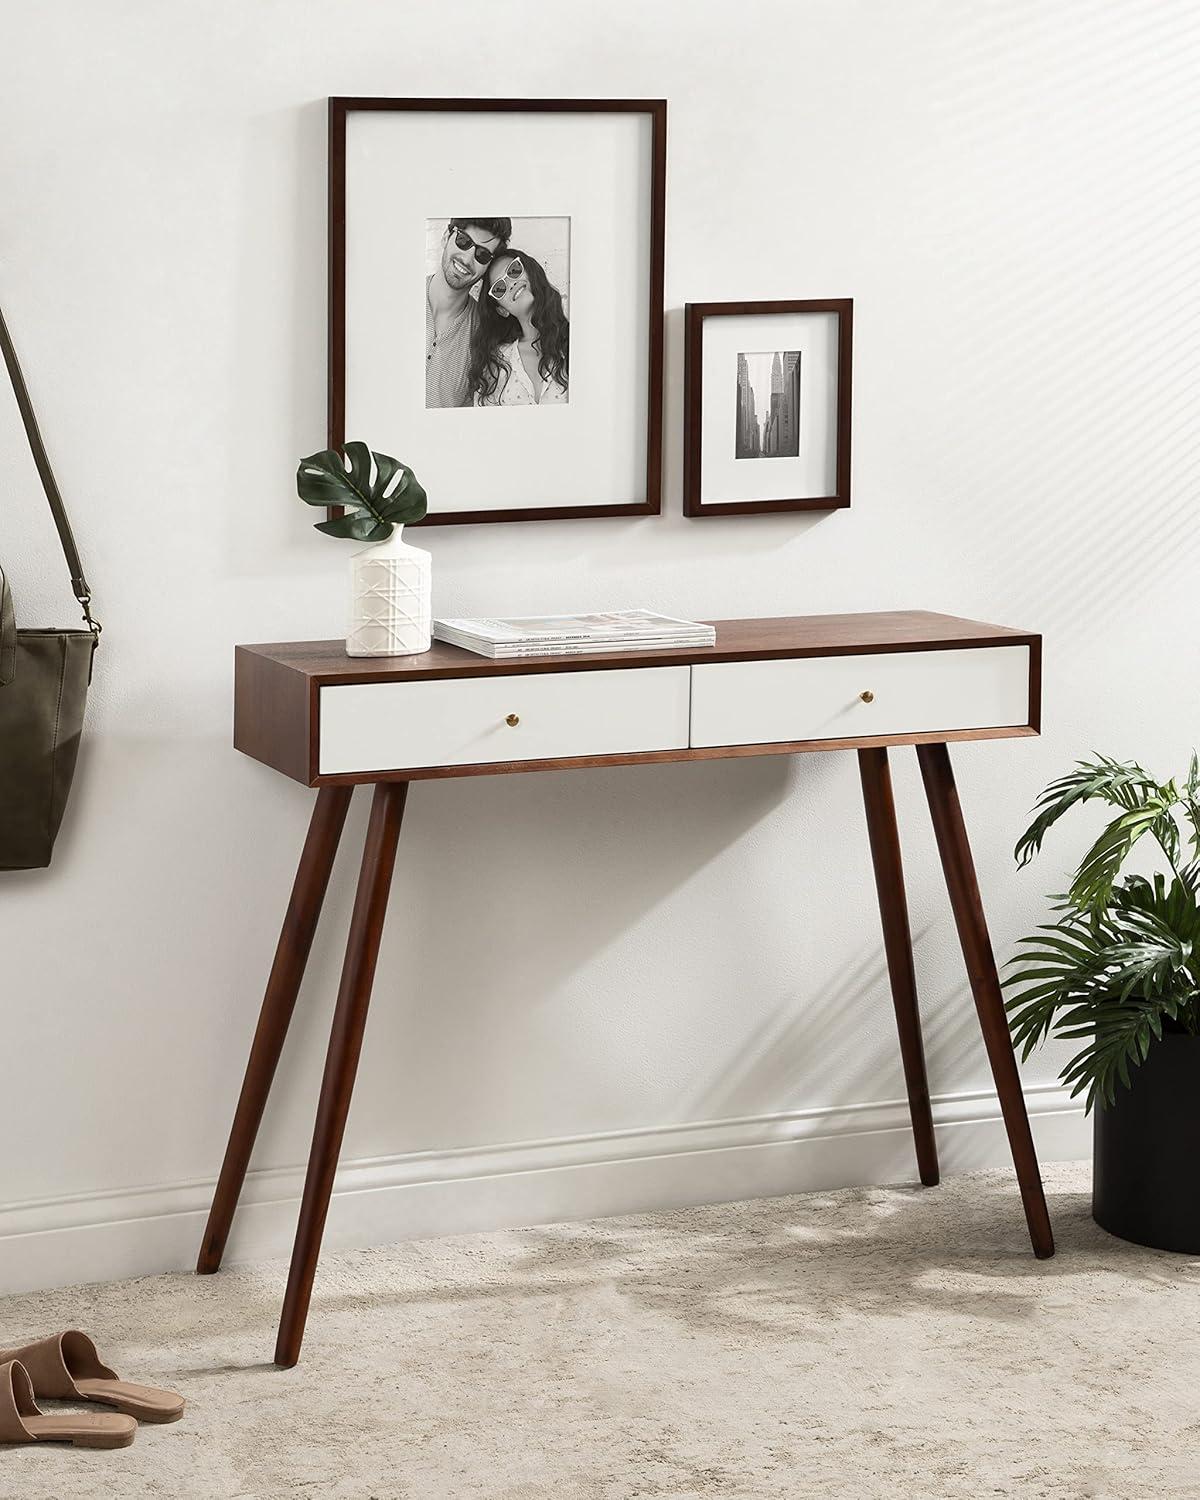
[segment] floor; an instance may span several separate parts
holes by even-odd
[[[9,1448],[0,1459],[2,1500],[283,1500],[690,1500],[737,1497],[955,1500],[1200,1497],[1200,1260],[1127,1246],[1090,1221],[1087,1165],[1046,1168],[1059,1256],[1041,1264],[1029,1254],[1013,1179],[1001,1172],[954,1179],[931,1191],[909,1187],[844,1191],[406,1244],[331,1257],[321,1266],[301,1365],[284,1373],[269,1363],[286,1268],[281,1262],[230,1270],[211,1278],[175,1275],[0,1300],[0,1344],[72,1325],[88,1329],[123,1375],[177,1387],[190,1401],[182,1423],[141,1429],[133,1448],[110,1453],[62,1448]]]

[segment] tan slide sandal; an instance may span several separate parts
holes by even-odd
[[[119,1448],[131,1445],[137,1433],[137,1424],[130,1416],[107,1413],[75,1413],[60,1415],[43,1414],[36,1403],[31,1379],[26,1369],[19,1361],[12,1360],[0,1365],[0,1444],[44,1442],[61,1442],[89,1448]]]
[[[163,1423],[178,1420],[184,1412],[184,1399],[174,1392],[122,1381],[115,1372],[101,1362],[93,1342],[87,1335],[77,1330],[70,1330],[12,1349],[0,1350],[0,1362],[19,1361],[25,1368],[37,1397],[89,1401],[109,1406],[140,1421]]]

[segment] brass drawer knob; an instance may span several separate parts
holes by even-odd
[[[520,722],[518,714],[510,713],[506,716],[505,723],[511,727],[516,727]]]
[[[875,694],[870,690],[864,690],[860,695],[861,702],[870,703],[874,701]]]

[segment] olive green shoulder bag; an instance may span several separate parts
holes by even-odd
[[[48,866],[74,775],[94,652],[101,630],[90,613],[90,591],[5,321],[0,311],[0,345],[36,465],[54,519],[87,629],[17,629],[11,589],[0,567],[0,871]]]

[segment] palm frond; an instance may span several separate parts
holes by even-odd
[[[1085,1043],[1072,1057],[1062,1075],[1074,1095],[1085,1092],[1088,1111],[1098,1099],[1109,1104],[1168,1024],[1200,1032],[1200,911],[1195,884],[1158,873],[1152,877],[1130,876],[1113,888],[1111,901],[1101,908],[1077,909],[1069,899],[1054,898],[1058,918],[1021,941],[1005,975],[1006,1005],[1013,1041],[1023,1060],[1050,1035]]]
[[[1140,800],[1108,824],[1084,856],[1075,875],[1069,893],[1070,900],[1080,908],[1100,908],[1108,903],[1122,866],[1136,843],[1148,832],[1154,835],[1173,866],[1178,858],[1179,834],[1171,812],[1181,799],[1173,781],[1144,791]]]
[[[1163,1006],[1153,1001],[1131,997],[1120,1001],[1111,1000],[1103,1005],[1078,1008],[1076,1013],[1063,1016],[1058,1034],[1066,1038],[1086,1040],[1086,1045],[1071,1059],[1061,1076],[1074,1098],[1086,1090],[1085,1109],[1089,1113],[1097,1101],[1110,1106],[1114,1101],[1118,1084],[1127,1088],[1130,1083],[1130,1070],[1145,1060],[1152,1042],[1162,1035]]]
[[[1094,759],[1078,761],[1072,771],[1050,783],[1040,795],[1035,805],[1033,820],[1017,842],[1014,853],[1019,865],[1024,866],[1039,852],[1047,832],[1072,806],[1097,799],[1131,812],[1149,795],[1159,790],[1157,782],[1141,767],[1133,763],[1121,763],[1098,754]]]
[[[1190,827],[1189,841],[1193,855],[1200,860],[1200,756],[1193,750],[1183,791],[1183,800]]]

